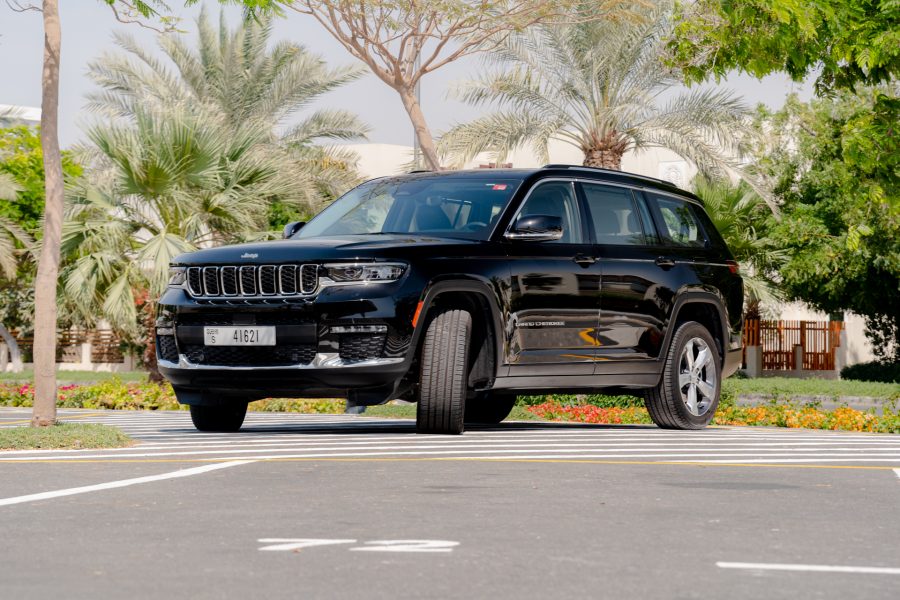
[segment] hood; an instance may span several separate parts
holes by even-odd
[[[381,234],[323,237],[257,242],[204,249],[178,256],[172,263],[178,265],[219,264],[270,264],[325,261],[330,260],[368,260],[382,258],[403,258],[413,252],[415,248],[426,246],[471,245],[480,243],[479,241],[454,238],[444,238],[414,234]]]

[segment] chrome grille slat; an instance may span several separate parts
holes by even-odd
[[[240,274],[240,282],[241,294],[244,296],[257,296],[256,271],[256,266],[243,266],[239,268]]]
[[[190,267],[188,270],[188,291],[193,296],[203,296],[202,273],[202,269],[199,267]]]
[[[258,268],[259,276],[259,293],[264,296],[277,295],[277,283],[276,279],[277,271],[277,267],[273,265],[263,265]]]
[[[278,268],[278,288],[281,295],[297,295],[297,265],[283,265]]]
[[[318,286],[318,265],[314,264],[305,264],[300,267],[300,290],[302,294],[314,294]]]
[[[189,295],[196,298],[233,298],[237,300],[260,298],[274,298],[307,297],[316,293],[318,289],[318,264],[291,264],[289,265],[235,265],[200,267],[189,267],[187,271],[187,282],[186,289]]]
[[[223,296],[237,296],[239,292],[238,288],[237,273],[237,267],[233,266],[225,266],[220,269],[221,277],[221,291]]]
[[[205,296],[220,296],[219,270],[218,267],[203,267],[203,288]]]

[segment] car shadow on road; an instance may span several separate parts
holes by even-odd
[[[345,422],[313,423],[306,422],[293,424],[283,423],[272,424],[260,423],[245,423],[240,432],[233,434],[237,438],[254,434],[275,435],[283,434],[288,435],[304,434],[309,435],[368,435],[399,434],[416,435],[415,422],[411,420],[377,419],[366,417],[359,417]],[[465,429],[470,432],[493,433],[520,431],[536,432],[567,431],[608,431],[612,430],[629,431],[666,431],[651,425],[589,424],[579,423],[536,422],[506,422],[495,425],[467,424]],[[206,435],[191,428],[165,428],[165,432],[194,432],[199,436]]]

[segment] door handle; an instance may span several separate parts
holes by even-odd
[[[584,267],[590,266],[596,262],[598,258],[594,257],[580,254],[575,256],[573,260],[578,264]]]
[[[655,263],[658,266],[664,268],[670,268],[675,266],[675,260],[671,257],[660,256],[656,258]]]

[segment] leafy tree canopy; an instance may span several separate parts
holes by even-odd
[[[795,80],[802,80],[809,74],[820,73],[816,84],[820,92],[851,87],[858,83],[873,85],[889,81],[900,74],[900,0],[699,0],[681,2],[680,21],[671,44],[674,60],[684,71],[688,79],[700,82],[710,74],[718,78],[737,68],[759,77],[778,71],[786,72]]]
[[[4,218],[32,234],[40,234],[44,205],[44,173],[39,128],[32,128],[23,125],[0,129],[0,172],[9,175],[19,188],[14,198],[0,202],[0,218]],[[66,181],[72,181],[82,174],[83,169],[68,152],[63,152],[63,171]]]
[[[857,93],[841,92],[834,98],[818,100],[805,104],[792,97],[778,113],[761,112],[758,121],[768,136],[767,146],[761,152],[759,167],[772,180],[776,194],[783,202],[783,220],[772,232],[790,252],[790,258],[780,271],[787,294],[826,312],[852,311],[865,316],[876,353],[886,357],[900,353],[900,224],[900,140],[896,117],[900,110],[896,89],[869,89]]]

